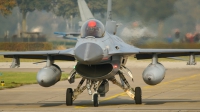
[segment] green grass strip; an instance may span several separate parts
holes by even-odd
[[[1,84],[0,85],[0,90],[2,89],[9,88],[13,88],[18,87],[24,85],[33,84],[37,84],[37,80],[36,79],[37,73],[35,72],[0,72],[0,82],[3,81],[4,81],[5,86],[4,84],[3,88]],[[61,81],[62,80],[66,80],[68,78],[68,74],[66,73],[62,73]]]

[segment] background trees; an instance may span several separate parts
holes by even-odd
[[[55,15],[57,16],[61,16],[65,18],[70,18],[70,16],[74,16],[78,14],[78,5],[76,0],[57,0],[57,1],[54,7],[54,10],[52,10]]]
[[[36,10],[41,11],[51,12],[57,16],[60,17],[60,16],[64,18],[64,19],[68,19],[71,17],[79,16],[79,12],[78,5],[76,0],[37,0],[3,0],[1,1],[0,2],[0,9],[2,12],[2,14],[11,14],[11,11],[14,6],[18,7],[20,11],[22,19],[21,26],[22,24],[22,32],[26,32],[27,30],[27,14],[36,11]],[[107,6],[107,0],[99,0],[101,1],[93,0],[86,0],[87,3],[93,14],[100,14],[102,18],[103,16],[104,18]]]
[[[50,11],[51,5],[51,1],[49,0],[16,0],[17,4],[17,5],[19,8],[22,15],[22,32],[26,32],[27,28],[26,27],[27,23],[26,25],[26,17],[28,12],[32,12],[36,10],[36,9],[42,11],[42,10],[49,11]]]
[[[86,1],[88,4],[88,6],[93,14],[99,13],[100,15],[101,13],[101,17],[105,17],[105,13],[107,10],[107,0],[97,0],[99,1],[95,0],[86,0]]]
[[[200,30],[200,1],[198,0],[148,0],[113,0],[113,15],[114,15],[113,19],[126,25],[131,25],[135,21],[139,21],[145,26],[152,26],[151,29],[155,29],[158,33],[159,37],[163,37],[162,34],[166,34],[170,32],[173,28],[179,28],[183,33],[186,32]],[[22,27],[22,32],[26,32],[27,22],[29,25],[28,31],[32,27],[37,24],[43,25],[45,30],[46,29],[50,31],[48,32],[52,32],[56,29],[50,29],[52,23],[56,23],[62,26],[59,30],[66,31],[66,21],[69,21],[71,17],[75,18],[73,23],[78,23],[80,19],[79,16],[79,12],[78,7],[77,0],[0,0],[0,23],[5,27],[0,27],[0,36],[4,34],[1,33],[6,31],[4,30],[8,30],[11,32],[15,33],[17,23],[19,19]],[[99,19],[105,20],[105,16],[107,7],[107,0],[86,0],[87,3],[93,14]],[[20,11],[20,15],[18,14],[18,10]],[[54,15],[57,19],[53,19]],[[16,17],[19,15],[21,17]],[[13,14],[10,13],[13,12]]]
[[[127,19],[124,20],[128,21],[133,20],[139,20],[143,23],[146,24],[154,22],[158,22],[159,23],[158,32],[161,33],[157,35],[161,36],[162,35],[162,31],[164,23],[163,22],[165,19],[171,16],[175,13],[174,7],[174,3],[178,0],[169,0],[165,1],[159,0],[126,0],[126,2],[125,2],[122,0],[117,0],[114,2],[114,6],[115,14],[119,15],[123,15],[121,16]],[[121,17],[120,19],[122,19]]]
[[[5,16],[6,15],[10,14],[11,12],[11,11],[16,4],[16,1],[14,0],[1,0],[0,3],[0,13]]]

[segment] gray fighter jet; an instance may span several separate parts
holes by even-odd
[[[77,97],[85,90],[87,90],[89,95],[92,95],[92,100],[95,107],[99,106],[98,97],[104,97],[109,90],[109,81],[118,86],[125,92],[133,99],[134,99],[136,104],[142,104],[142,92],[140,87],[132,88],[127,80],[126,81],[125,75],[127,75],[133,80],[132,72],[126,67],[126,64],[128,57],[134,57],[138,59],[152,59],[152,63],[145,69],[142,76],[145,83],[149,85],[155,85],[159,83],[164,79],[165,75],[165,68],[162,64],[158,62],[158,58],[162,58],[182,56],[189,56],[189,60],[188,65],[192,65],[196,64],[195,59],[195,55],[200,55],[200,50],[194,49],[141,49],[127,44],[121,39],[115,35],[117,30],[117,23],[112,20],[111,0],[108,0],[108,4],[107,19],[105,27],[100,21],[95,19],[89,9],[84,0],[78,0],[79,7],[81,14],[82,22],[81,33],[80,31],[81,36],[77,40],[77,42],[74,48],[63,50],[41,51],[14,52],[1,52],[0,55],[4,55],[5,58],[14,58],[10,68],[19,67],[21,58],[32,59],[46,59],[46,66],[39,71],[37,75],[37,80],[40,85],[44,87],[49,87],[53,85],[59,81],[61,76],[61,71],[60,67],[54,64],[54,60],[77,61],[76,67],[72,70],[68,79],[69,83],[73,83],[75,80],[75,75],[78,74],[83,77],[82,78],[76,89],[67,88],[66,93],[66,105],[70,106]],[[120,76],[120,81],[116,80],[116,76]],[[66,36],[67,34],[60,34]]]

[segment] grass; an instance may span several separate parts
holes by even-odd
[[[9,88],[13,88],[25,85],[32,84],[37,84],[37,80],[36,79],[37,73],[35,72],[1,72],[2,75],[0,75],[0,81],[2,81],[2,79],[5,83],[4,87],[3,88],[0,84],[0,90],[2,89]],[[62,73],[62,75],[61,80],[65,80],[67,79],[69,75],[65,73]],[[78,75],[77,77],[79,77]]]

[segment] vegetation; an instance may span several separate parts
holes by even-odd
[[[16,5],[18,6],[20,11],[22,15],[22,32],[26,32],[27,30],[26,25],[27,27],[27,22],[26,17],[27,19],[27,14],[36,10],[41,11],[45,11],[49,12],[50,11],[54,13],[55,15],[64,17],[65,18],[70,18],[70,16],[74,16],[78,14],[79,14],[78,5],[76,0],[10,0],[6,1],[4,0],[0,2],[0,10],[3,15],[10,14],[11,11],[10,10]],[[106,3],[105,2],[105,0],[103,0],[104,2],[100,1],[90,0],[88,0],[88,4],[92,4],[89,6],[92,8],[92,12],[97,13],[95,12],[99,13],[99,11],[102,15],[104,13],[101,11],[105,11],[105,8],[106,7],[102,7],[102,3]],[[102,10],[103,8],[104,10]],[[93,6],[94,5],[96,6]]]
[[[0,79],[2,82],[3,80],[5,84],[4,88],[12,88],[21,86],[27,84],[35,84],[36,82],[36,73],[31,73],[27,72],[21,73],[23,72],[1,72],[2,76],[1,74]]]
[[[158,37],[162,37],[164,36],[164,32],[167,36],[168,34],[165,33],[172,32],[176,28],[180,29],[180,30],[183,35],[188,32],[195,32],[197,27],[196,26],[200,24],[200,14],[199,16],[200,10],[200,1],[196,0],[191,1],[185,0],[126,0],[126,2],[123,1],[125,0],[114,0],[114,15],[120,22],[121,20],[133,22],[134,21],[141,21],[144,26],[154,24],[154,29],[157,29],[158,35]]]
[[[197,29],[200,30],[200,0],[194,0],[191,1],[187,0],[126,0],[126,2],[123,0],[113,0],[113,11],[114,19],[121,23],[125,25],[129,25],[131,26],[134,21],[140,21],[145,26],[149,26],[157,30],[158,37],[165,37],[174,29],[180,29],[181,36],[189,32],[196,32]],[[4,35],[4,33],[8,30],[13,33],[16,33],[16,28],[19,21],[22,27],[22,31],[26,31],[26,29],[30,29],[37,26],[45,26],[44,30],[48,30],[53,36],[52,32],[58,29],[66,33],[67,26],[67,22],[69,22],[70,17],[74,17],[74,23],[78,23],[80,19],[79,17],[79,11],[78,7],[77,0],[17,0],[0,0],[0,12],[1,14],[0,17],[1,25],[5,27],[0,27],[0,36]],[[97,19],[106,20],[100,17],[105,17],[105,13],[107,8],[107,0],[86,0],[87,3],[93,14],[95,14]],[[55,28],[51,27],[57,22],[57,27],[55,24]],[[19,10],[21,14],[18,14],[17,10]],[[27,14],[31,16],[27,18]],[[15,7],[16,6],[15,10],[11,10]],[[6,15],[6,18],[1,15]],[[73,26],[78,26],[77,24]],[[10,13],[13,12],[13,14]],[[28,26],[28,28],[25,27]]]
[[[68,19],[69,18],[71,17],[69,16],[74,16],[72,17],[79,15],[79,11],[77,1],[75,0],[52,0],[53,6],[55,7],[52,7],[52,12],[58,16],[61,16]],[[103,16],[104,16],[104,12],[106,12],[107,5],[105,4],[107,4],[107,0],[86,0],[86,1],[88,4],[89,8],[90,8],[92,13],[94,14],[99,13]]]
[[[26,32],[27,31],[26,28],[27,30],[26,25],[27,27],[26,20],[27,14],[28,12],[32,12],[37,9],[38,10],[42,11],[43,10],[50,11],[51,2],[48,1],[50,0],[16,0],[17,4],[17,5],[19,8],[22,15],[22,32]]]
[[[14,0],[0,0],[0,13],[5,16],[11,13],[11,11],[16,4],[16,1]]]
[[[0,79],[0,81],[4,81],[5,84],[4,87],[1,87],[1,84],[0,86],[0,90],[6,88],[13,88],[29,84],[37,84],[37,80],[36,79],[37,73],[33,72],[1,72]],[[68,78],[68,74],[64,73],[62,73],[61,81],[62,80],[66,80]],[[77,79],[80,76],[76,76]]]
[[[88,6],[93,14],[99,14],[102,16],[100,17],[105,17],[105,15],[104,15],[107,10],[107,0],[97,0],[99,1],[95,0],[86,0],[86,1],[88,4]]]
[[[13,42],[15,43],[3,42],[5,43],[0,43],[0,50],[11,51],[29,51],[44,50],[52,50],[52,44],[50,43],[44,42],[44,43],[24,42]]]

